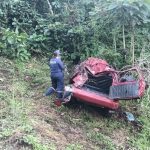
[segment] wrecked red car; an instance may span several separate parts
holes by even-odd
[[[126,100],[137,99],[141,98],[144,94],[146,84],[145,83],[144,79],[140,70],[138,67],[134,67],[126,70],[117,71],[110,66],[105,60],[100,59],[91,57],[86,60],[79,65],[78,65],[74,71],[74,73],[70,80],[70,85],[66,86],[65,89],[64,99],[73,97],[80,101],[82,101],[96,106],[101,107],[112,109],[117,109],[119,106],[119,100]]]

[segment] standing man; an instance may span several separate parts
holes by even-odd
[[[60,52],[61,51],[57,50],[56,51],[55,50],[53,54],[53,58],[51,58],[49,62],[50,70],[51,77],[52,87],[49,87],[45,94],[45,96],[48,96],[54,93],[55,91],[57,94],[57,96],[58,100],[62,100],[64,88],[64,65],[62,61],[61,62]]]

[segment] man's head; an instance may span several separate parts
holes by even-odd
[[[53,56],[57,56],[55,57],[60,56],[61,52],[60,54],[60,50],[55,50],[53,54],[55,55]]]

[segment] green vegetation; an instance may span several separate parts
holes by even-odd
[[[135,101],[121,102],[122,109],[133,113],[143,126],[138,126],[126,120],[117,112],[109,116],[102,115],[97,108],[81,104],[77,104],[71,107],[64,106],[57,108],[53,103],[53,97],[43,97],[43,93],[50,83],[48,62],[48,58],[55,49],[60,49],[63,53],[62,57],[69,67],[75,62],[76,58],[80,57],[83,60],[91,56],[98,57],[107,60],[113,67],[120,68],[127,65],[138,65],[142,68],[145,80],[150,83],[149,73],[150,75],[150,4],[149,0],[83,0],[1,0],[0,3],[0,93],[0,149],[5,150],[13,149],[25,150],[23,149],[32,150],[76,150],[123,149],[131,149],[146,150],[150,149],[150,111],[150,87],[146,92],[144,97],[140,100]]]
[[[58,0],[54,1],[44,0],[45,1],[37,0],[33,1],[25,0],[8,0],[2,1],[0,7],[0,16],[1,24],[0,32],[1,36],[0,41],[0,46],[1,54],[8,57],[21,59],[22,61],[27,60],[32,56],[41,56],[49,54],[55,49],[61,49],[64,53],[64,59],[69,60],[73,60],[80,55],[81,59],[84,59],[90,56],[98,56],[107,59],[110,63],[116,67],[121,67],[128,64],[134,64],[137,59],[143,51],[148,53],[150,48],[149,41],[150,19],[150,7],[148,2],[140,1],[118,1],[106,0],[108,1],[100,0],[95,1],[89,0],[85,1],[67,0]]]

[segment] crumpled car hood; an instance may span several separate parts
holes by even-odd
[[[77,87],[82,86],[88,79],[88,72],[92,74],[93,76],[97,76],[96,75],[103,72],[114,71],[114,69],[110,67],[110,65],[104,60],[92,57],[89,58],[83,62],[78,66],[77,67],[74,72],[75,72],[72,78],[74,82],[74,86]]]

